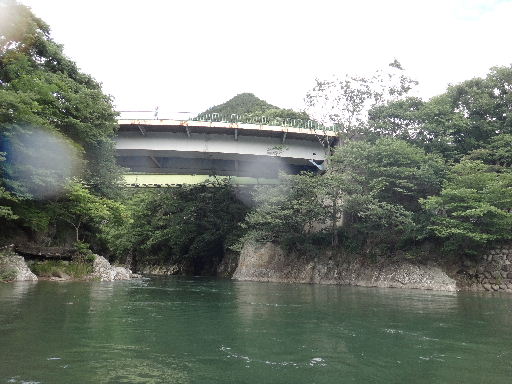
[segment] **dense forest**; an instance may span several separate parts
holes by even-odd
[[[13,2],[2,2],[0,6],[7,15],[0,36],[0,243],[28,242],[46,246],[64,245],[75,248],[78,261],[94,252],[103,254],[118,262],[136,264],[184,263],[183,273],[209,274],[228,249],[238,252],[246,241],[275,242],[287,249],[309,253],[322,248],[369,257],[388,257],[401,252],[411,257],[424,257],[418,250],[423,243],[432,244],[439,254],[449,257],[477,254],[484,248],[512,239],[512,66],[492,68],[486,76],[449,86],[446,92],[427,101],[407,95],[415,85],[396,60],[390,66],[393,77],[381,71],[367,78],[353,76],[322,81],[306,95],[307,113],[277,108],[250,94],[241,94],[224,104],[209,109],[201,115],[215,114],[288,119],[307,119],[312,116],[338,135],[336,142],[328,142],[319,134],[328,154],[327,171],[322,174],[281,175],[281,184],[258,189],[254,193],[254,207],[247,207],[236,198],[233,187],[223,181],[194,186],[144,191],[124,188],[121,169],[116,165],[114,139],[117,127],[112,98],[104,94],[99,83],[79,70],[76,64],[64,55],[62,47],[51,39],[49,27],[26,7]],[[383,83],[382,78],[395,80],[390,84]]]

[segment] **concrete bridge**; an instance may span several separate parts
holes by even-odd
[[[181,120],[159,119],[134,120],[123,119],[118,122],[120,128],[116,139],[117,157],[120,165],[129,169],[130,173],[126,178],[129,183],[146,184],[174,184],[199,182],[209,175],[238,178],[239,183],[254,184],[254,180],[271,180],[277,178],[279,172],[294,174],[307,170],[315,171],[322,167],[325,156],[324,148],[318,138],[325,137],[336,141],[336,133],[306,122],[301,125],[294,122],[291,126],[277,125],[264,121],[259,124],[242,122]]]

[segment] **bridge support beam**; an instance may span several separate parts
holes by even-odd
[[[149,157],[152,161],[158,168],[162,168],[161,164],[158,161],[154,156],[149,156]]]

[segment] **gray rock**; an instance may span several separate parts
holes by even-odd
[[[14,281],[37,281],[38,279],[36,275],[29,269],[23,257],[18,255],[13,252],[9,250],[4,253],[0,254],[0,269],[7,271],[12,271],[15,276]]]
[[[496,284],[494,284],[491,286],[494,291],[498,291],[499,290],[499,286]]]
[[[116,272],[114,278],[114,280],[127,280],[131,278],[131,271],[123,267],[113,267],[114,271]]]
[[[490,291],[492,288],[491,284],[487,283],[485,283],[484,285],[483,283],[483,287],[486,291]]]
[[[314,283],[352,285],[374,287],[385,287],[408,288],[454,291],[457,289],[455,280],[451,278],[437,265],[426,265],[416,264],[406,261],[398,261],[382,260],[376,263],[370,263],[363,257],[351,260],[334,257],[328,252],[315,257],[306,257],[309,255],[286,254],[282,249],[271,243],[262,244],[246,243],[241,253],[238,265],[233,275],[233,279],[238,280],[276,282]]]
[[[495,271],[494,271],[491,273],[492,277],[496,279],[500,279],[502,277],[501,275],[501,271],[497,270]]]
[[[171,264],[173,265],[150,265],[142,266],[139,271],[143,274],[150,275],[176,275],[180,274],[181,270],[180,266],[176,264]]]
[[[90,277],[97,278],[101,281],[105,281],[126,280],[131,278],[132,272],[128,269],[123,267],[119,267],[111,266],[107,259],[99,255],[95,255],[95,259],[93,263],[93,272]]]

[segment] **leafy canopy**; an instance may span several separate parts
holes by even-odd
[[[422,202],[425,208],[433,214],[431,229],[435,235],[445,240],[445,247],[447,251],[471,254],[477,252],[488,245],[498,241],[512,240],[512,172],[499,172],[493,167],[478,161],[465,159],[451,169],[443,189],[439,195],[426,198]]]

